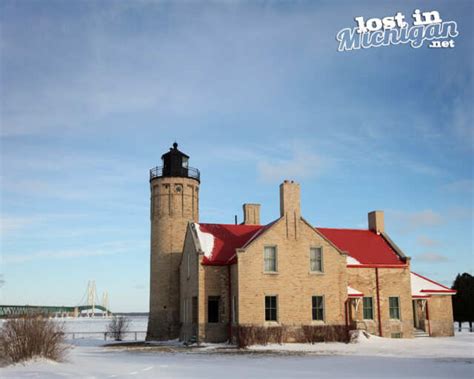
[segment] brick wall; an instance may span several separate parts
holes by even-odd
[[[452,296],[440,295],[432,295],[428,300],[428,305],[429,319],[431,331],[431,336],[454,336],[454,328],[452,308]]]
[[[291,325],[312,324],[312,295],[325,296],[325,323],[330,324],[345,324],[344,304],[347,294],[346,257],[339,252],[309,225],[300,218],[295,221],[290,215],[290,219],[284,216],[255,241],[243,252],[238,252],[238,265],[237,269],[239,302],[238,307],[238,319],[240,324],[269,325],[273,324],[265,322],[265,295],[278,295],[278,325]],[[274,274],[264,272],[264,248],[268,245],[277,247],[277,260],[278,272]],[[323,247],[323,273],[310,273],[310,251],[310,247]]]
[[[198,221],[198,205],[199,183],[195,180],[187,178],[160,178],[152,180],[150,184],[151,192],[150,212],[151,222],[151,249],[150,272],[150,310],[147,337],[150,340],[165,340],[179,337],[179,312],[180,308],[179,299],[179,266],[181,259],[186,228],[189,221]]]
[[[192,231],[188,229],[184,245],[182,259],[180,263],[180,290],[179,294],[180,302],[180,320],[181,326],[180,335],[180,339],[186,341],[198,336],[197,323],[193,322],[193,297],[199,297],[199,291],[198,277],[199,267],[199,257],[195,249],[193,241]]]
[[[413,337],[413,316],[411,290],[410,275],[409,267],[404,268],[378,268],[379,284],[380,306],[380,316],[382,327],[382,337],[391,337],[392,334],[401,333],[403,337]],[[363,320],[363,307],[362,300],[356,313],[354,306],[352,309],[353,314],[359,328],[365,329],[370,333],[379,335],[376,278],[376,268],[348,268],[348,277],[349,285],[373,299],[373,308],[374,320]],[[389,309],[389,297],[399,297],[400,313],[400,320],[395,320],[390,318]]]
[[[200,303],[199,312],[202,316],[199,327],[201,340],[211,342],[223,342],[228,340],[229,310],[229,297],[228,266],[211,266],[199,265],[199,272]],[[208,299],[210,296],[215,297],[219,297],[219,319],[217,323],[208,323]]]

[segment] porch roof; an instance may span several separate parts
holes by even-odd
[[[419,298],[427,297],[431,295],[452,295],[456,294],[456,291],[423,276],[413,272],[411,272],[411,287],[412,297]]]
[[[364,294],[361,292],[349,286],[347,288],[348,297],[363,297]]]

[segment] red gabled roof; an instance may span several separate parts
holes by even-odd
[[[392,265],[401,266],[406,264],[383,237],[383,236],[369,230],[345,229],[321,228],[315,228],[341,250],[347,252],[350,256],[356,260],[362,265]]]
[[[348,262],[348,266],[353,267],[362,267],[366,265],[371,266],[375,265],[384,266],[403,266],[406,264],[384,238],[380,235],[368,230],[321,228],[317,228],[318,231],[342,251],[346,252],[354,259]],[[236,263],[236,249],[244,248],[274,224],[275,221],[269,224],[262,225],[206,224],[208,223],[195,224],[201,233],[205,233],[212,240],[211,247],[207,243],[204,253],[203,264],[208,265],[224,265]]]
[[[243,247],[245,244],[253,238],[255,234],[265,227],[264,225],[245,225],[223,224],[209,224],[201,223],[197,225],[202,233],[209,233],[214,237],[214,241],[212,251],[205,255],[203,259],[203,264],[208,265],[223,265],[235,263],[236,259],[236,249]]]

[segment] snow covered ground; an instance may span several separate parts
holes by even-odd
[[[301,344],[270,345],[253,347],[243,354],[231,349],[226,349],[224,345],[207,345],[203,348],[186,349],[173,344],[166,348],[159,346],[144,349],[103,347],[100,339],[82,339],[71,341],[72,347],[66,362],[59,363],[43,360],[7,367],[0,369],[0,378],[125,378],[129,377],[148,378],[285,378],[381,378],[474,378],[474,334],[464,331],[451,338],[384,339],[372,336],[371,338],[360,337],[357,343],[347,344],[333,343],[309,345]],[[77,320],[67,326],[68,330],[80,331],[74,327],[87,328],[102,331],[98,323],[94,320]]]

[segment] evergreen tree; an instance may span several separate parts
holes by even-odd
[[[461,324],[464,322],[469,322],[469,327],[471,332],[473,331],[472,327],[472,323],[474,320],[474,277],[467,273],[458,274],[453,284],[452,288],[458,292],[453,297],[453,316],[455,321],[458,322],[459,327],[459,331],[461,331]]]

